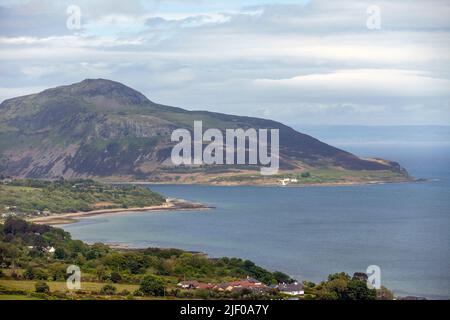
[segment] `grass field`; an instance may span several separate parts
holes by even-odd
[[[309,185],[335,183],[335,184],[344,183],[362,183],[385,182],[395,182],[408,180],[403,174],[386,170],[370,171],[360,170],[362,171],[337,169],[313,169],[309,171],[307,176],[302,176],[302,172],[287,172],[276,174],[278,175],[265,176],[253,173],[247,173],[232,175],[213,177],[211,181],[217,183],[227,183],[225,182],[262,184],[266,183],[279,184],[279,180],[288,178],[293,179],[297,179],[297,183],[291,183],[291,185]]]
[[[34,297],[27,296],[25,295],[12,295],[6,294],[8,295],[1,295],[0,293],[0,300],[41,300],[41,299]]]
[[[4,287],[10,290],[17,290],[33,292],[35,291],[35,285],[36,281],[20,280],[5,280],[1,279],[0,282],[0,286]],[[81,290],[84,291],[95,292],[99,292],[106,283],[82,282],[81,285]],[[46,283],[48,284],[51,292],[64,292],[68,291],[67,287],[65,282],[56,282],[50,281]],[[138,285],[128,284],[113,284],[117,289],[118,293],[124,290],[126,290],[132,293],[140,287]]]

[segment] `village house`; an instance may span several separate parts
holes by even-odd
[[[54,247],[48,247],[44,250],[49,253],[54,253],[56,251]]]
[[[183,281],[177,284],[177,285],[183,289],[212,289],[216,286],[214,284],[208,283],[204,283],[197,281],[193,280],[195,281]]]
[[[212,290],[210,289],[221,291],[232,291],[246,289],[254,291],[263,291],[269,288],[261,282],[253,278],[247,277],[246,279],[229,282],[218,284],[204,283],[196,281],[183,281],[177,284],[183,289],[203,289]]]
[[[250,277],[245,278],[247,279],[238,280],[219,284],[203,283],[195,280],[189,281],[182,281],[177,285],[183,289],[203,289],[207,290],[228,291],[250,290],[254,292],[261,292],[271,290],[271,289],[276,290],[284,294],[292,296],[297,296],[304,295],[304,288],[303,284],[296,282],[287,284],[285,283],[281,283],[277,285],[267,286],[260,281]]]
[[[304,295],[304,288],[303,284],[296,282],[293,283],[289,284],[282,283],[284,284],[278,284],[277,288],[280,292],[289,295]]]
[[[246,289],[254,291],[264,291],[269,289],[266,285],[259,281],[255,279],[248,277],[246,279],[223,283],[217,286],[216,289],[220,291],[232,291]]]
[[[284,178],[286,179],[282,179],[278,181],[282,184],[281,185],[285,186],[291,183],[298,183],[298,179],[294,178]]]

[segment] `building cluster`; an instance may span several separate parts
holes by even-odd
[[[287,283],[282,283],[275,285],[268,286],[261,282],[253,278],[247,277],[246,279],[228,282],[217,284],[209,283],[205,283],[197,281],[183,281],[177,284],[179,288],[186,289],[203,289],[207,290],[228,291],[228,292],[235,291],[240,291],[245,289],[250,291],[259,293],[266,292],[274,290],[289,295],[294,295],[296,296],[304,294],[304,288],[302,284],[297,282],[286,284]]]
[[[294,178],[287,178],[279,180],[280,184],[284,186],[285,186],[291,183],[298,183],[298,179]]]

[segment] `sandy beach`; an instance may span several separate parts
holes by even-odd
[[[191,210],[204,210],[213,208],[213,207],[198,203],[194,203],[179,199],[168,199],[166,203],[156,206],[143,207],[125,208],[103,209],[81,212],[54,214],[43,217],[34,217],[27,220],[37,224],[54,225],[67,224],[77,222],[79,218],[84,218],[99,215],[114,215],[123,214],[129,212],[137,212],[160,211],[168,211]]]

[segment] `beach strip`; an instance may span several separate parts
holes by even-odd
[[[55,214],[42,217],[35,217],[27,219],[29,221],[36,224],[53,225],[57,225],[73,223],[78,221],[78,218],[83,218],[100,215],[122,214],[129,212],[137,212],[160,211],[170,211],[193,210],[201,210],[212,209],[213,207],[198,203],[194,203],[179,199],[167,199],[167,202],[161,205],[145,207],[122,208],[104,209],[78,212]]]

